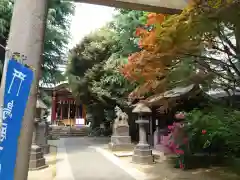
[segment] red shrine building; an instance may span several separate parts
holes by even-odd
[[[47,93],[52,96],[51,118],[51,124],[56,124],[70,126],[80,125],[85,124],[86,120],[86,113],[84,105],[78,103],[72,94],[70,89],[68,87],[68,83],[63,83],[54,87],[48,88],[46,87],[42,89]]]

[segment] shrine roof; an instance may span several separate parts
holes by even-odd
[[[57,84],[42,84],[41,87],[43,90],[48,91],[59,91],[64,89],[69,92],[71,92],[70,88],[68,87],[69,85],[67,81],[62,81],[64,82],[61,82]]]
[[[191,85],[184,87],[177,87],[168,91],[166,91],[162,93],[154,95],[144,100],[139,101],[142,102],[143,102],[149,106],[161,106],[165,101],[166,100],[168,101],[172,99],[182,98],[182,97],[187,95],[188,96],[194,95],[198,94],[201,90],[198,85],[191,84]]]

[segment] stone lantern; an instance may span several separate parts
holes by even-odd
[[[139,142],[134,149],[132,160],[134,163],[143,164],[152,164],[154,161],[152,150],[147,142],[147,139],[145,125],[149,123],[149,119],[145,119],[144,116],[146,116],[150,114],[152,112],[151,109],[144,104],[142,103],[140,103],[136,105],[132,112],[138,114],[138,120],[136,120],[136,122],[139,126]]]
[[[44,151],[42,147],[38,145],[39,139],[40,138],[45,138],[43,134],[41,133],[39,133],[39,124],[41,123],[44,111],[46,108],[45,104],[38,98],[37,100],[36,109],[36,115],[34,121],[34,128],[32,140],[32,144],[31,149],[29,166],[29,170],[38,170],[47,167],[46,162],[44,157],[43,152]],[[41,137],[42,136],[44,137]]]
[[[47,109],[47,107],[41,99],[39,99],[37,100],[36,113],[36,118],[39,119],[36,130],[36,144],[41,147],[45,155],[49,153],[49,146],[47,141],[48,139],[48,123],[47,123],[45,118],[44,117],[45,113]]]

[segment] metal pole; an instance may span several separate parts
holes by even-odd
[[[10,30],[8,41],[8,47],[11,52],[17,52],[26,57],[25,63],[35,69],[34,75],[34,81],[33,81],[25,112],[24,117],[22,121],[22,126],[18,142],[17,158],[16,160],[15,167],[14,180],[26,180],[28,175],[29,159],[29,154],[31,146],[33,132],[37,97],[39,80],[40,73],[42,60],[44,36],[45,28],[46,24],[47,8],[48,0],[15,0],[14,5],[13,13]]]

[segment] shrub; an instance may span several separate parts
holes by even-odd
[[[213,154],[221,155],[236,156],[240,157],[240,112],[238,111],[222,107],[213,106],[207,108],[203,110],[198,110],[196,109],[188,113],[185,120],[188,125],[185,127],[189,137],[190,149],[192,153],[206,152],[210,154],[215,153]]]

